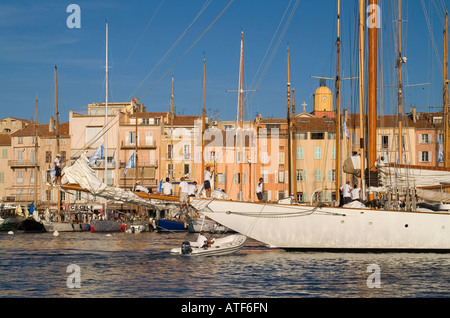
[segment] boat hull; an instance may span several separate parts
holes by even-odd
[[[225,226],[274,248],[345,250],[419,250],[423,251],[434,250],[450,251],[450,214],[433,212],[412,212],[330,207],[317,207],[296,205],[264,204],[227,201],[206,201],[197,200],[191,204],[212,219]]]
[[[91,227],[90,224],[86,223],[78,223],[78,224],[66,222],[60,222],[62,223],[54,222],[44,222],[45,229],[49,232],[57,231],[60,232],[73,232],[86,231],[90,231]]]
[[[159,219],[156,224],[158,233],[159,232],[183,232],[187,231],[187,226],[185,222],[180,221],[165,219]]]
[[[32,218],[27,218],[18,224],[16,230],[25,232],[26,233],[39,233],[46,232],[46,230],[42,222],[37,221]]]

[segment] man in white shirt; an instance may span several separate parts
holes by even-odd
[[[351,192],[351,195],[352,201],[360,201],[360,191],[361,189],[357,187],[357,183],[356,185],[355,183],[354,188]]]
[[[199,235],[197,241],[199,249],[200,248],[205,247],[203,248],[210,247],[212,243],[211,240],[207,239],[205,235],[204,236],[204,231],[201,231]]]
[[[149,193],[149,190],[141,185],[140,182],[141,181],[136,181],[136,185],[135,190],[141,192]]]
[[[256,191],[257,197],[260,203],[261,201],[262,203],[263,195],[263,178],[260,178],[258,184],[257,182]]]
[[[343,193],[343,204],[347,204],[347,203],[351,202],[351,190],[350,181],[346,181],[348,182],[342,186],[341,189]]]
[[[181,208],[184,206],[188,207],[188,193],[189,185],[185,180],[183,176],[180,180],[179,188],[180,192],[180,200],[179,198]]]
[[[191,197],[195,197],[195,194],[197,190],[197,182],[195,181],[191,184],[189,184],[188,191],[188,196]]]
[[[170,179],[167,177],[165,182],[162,185],[162,190],[163,194],[168,195],[172,195],[173,187],[171,183],[170,184]]]

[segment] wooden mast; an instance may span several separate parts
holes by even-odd
[[[290,177],[292,181],[293,187],[294,200],[297,201],[297,187],[296,170],[297,172],[296,165],[296,146],[295,131],[296,131],[295,124],[295,91],[293,86],[292,89],[292,112],[291,125],[292,129],[291,136],[291,144],[292,142],[291,149],[292,171],[291,175]]]
[[[108,145],[108,73],[109,69],[108,64],[108,22],[106,22],[106,43],[105,48],[106,46],[105,69],[105,126],[105,134],[104,161],[104,183],[107,184],[107,175]],[[105,212],[104,216],[106,219],[108,210],[107,203],[107,199],[105,199]]]
[[[376,171],[375,163],[377,155],[376,142],[377,140],[376,135],[377,105],[377,87],[376,89],[377,81],[377,25],[378,23],[377,0],[370,0],[370,7],[373,11],[369,13],[372,19],[368,31],[368,76],[368,129],[369,127],[368,136],[369,140],[368,141],[369,150],[368,155],[368,164],[371,171]]]
[[[172,85],[171,96],[170,115],[171,134],[170,141],[171,146],[170,153],[170,165],[171,169],[169,169],[169,176],[172,181],[174,173],[173,158],[174,153],[173,148],[173,123],[174,113],[173,109],[174,103],[174,76],[172,73]]]
[[[365,111],[364,107],[365,97],[365,86],[364,82],[365,74],[364,56],[365,46],[365,0],[359,0],[359,113],[360,123],[359,127],[360,133],[360,156],[361,178],[361,182],[362,194],[361,198],[365,200],[365,178],[364,174],[365,168],[365,159],[364,124],[364,115]]]
[[[38,170],[37,164],[38,156],[38,131],[37,127],[38,123],[38,96],[36,93],[36,99],[35,120],[35,139],[34,160],[34,209],[37,209],[37,189],[38,187],[37,183],[39,179],[37,170]]]
[[[60,152],[59,130],[59,118],[58,101],[57,80],[57,68],[56,64],[54,69],[55,87],[55,103],[56,113],[55,111],[56,117],[56,126],[55,130],[56,144],[56,154],[59,154]],[[60,187],[58,187],[57,194],[57,204],[58,218],[58,222],[61,222],[61,218],[60,199]],[[60,163],[61,165],[61,160]]]
[[[204,135],[206,128],[206,119],[205,98],[205,80],[206,74],[205,76],[206,70],[206,61],[204,57],[203,70],[203,97],[202,118],[202,131],[201,135],[202,141],[202,150],[201,154],[202,158],[201,165],[201,184],[204,184],[204,171],[205,167],[204,152],[205,144]]]
[[[402,146],[403,146],[402,137],[402,68],[403,60],[402,62],[401,43],[401,0],[398,0],[398,57],[396,65],[397,69],[398,83],[398,123],[399,127],[398,136],[398,148],[399,164],[402,164],[403,151]]]
[[[450,149],[450,144],[449,113],[449,89],[448,66],[448,12],[446,11],[445,19],[444,38],[444,51],[443,78],[444,82],[443,93],[443,104],[445,124],[444,129],[445,133],[444,142],[445,140],[444,153],[444,166],[448,168],[450,165],[450,157],[449,153]]]
[[[289,42],[287,45],[287,134],[288,144],[287,151],[288,169],[289,173],[288,174],[288,192],[289,190],[288,196],[292,194],[293,192],[293,187],[292,189],[293,181],[291,177],[292,175],[291,151],[292,144],[291,139],[291,118],[290,85],[290,71],[289,48]]]
[[[336,174],[336,178],[335,182],[336,186],[336,200],[339,204],[340,199],[339,192],[341,178],[340,174],[341,144],[341,120],[340,97],[340,0],[337,0],[337,39],[336,43],[337,51],[336,81],[335,83],[336,97],[336,168],[335,166]]]

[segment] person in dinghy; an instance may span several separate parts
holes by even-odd
[[[209,239],[204,235],[204,231],[202,230],[199,235],[197,241],[199,249],[200,248],[204,248],[211,247],[211,246],[214,242],[213,240]]]

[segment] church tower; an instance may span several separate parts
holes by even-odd
[[[313,103],[314,101],[313,107],[313,111],[315,116],[320,117],[325,117],[334,118],[335,116],[333,109],[333,95],[330,89],[326,87],[325,80],[321,78],[320,85],[316,90],[314,94]]]

